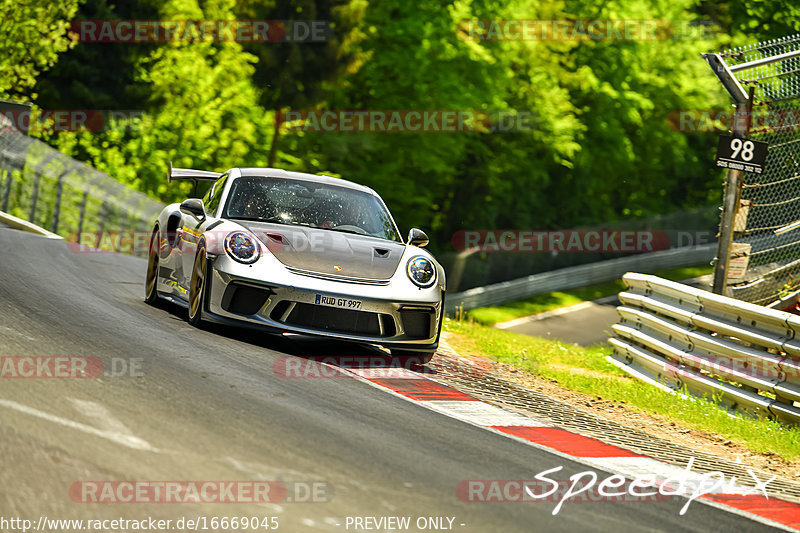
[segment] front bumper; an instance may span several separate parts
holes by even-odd
[[[443,290],[437,285],[428,289],[419,289],[410,282],[406,284],[393,279],[381,284],[347,282],[299,274],[282,267],[271,267],[269,272],[236,262],[224,255],[210,258],[208,271],[210,280],[206,318],[212,321],[225,322],[235,321],[279,331],[333,337],[338,339],[379,344],[387,347],[419,351],[436,350],[443,312]],[[345,307],[323,305],[324,301],[340,303]]]

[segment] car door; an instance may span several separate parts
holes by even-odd
[[[179,233],[179,253],[180,257],[178,278],[182,287],[188,291],[190,286],[192,271],[198,244],[205,230],[218,219],[215,217],[229,174],[225,173],[216,181],[203,198],[206,217],[202,221],[189,214],[181,213],[182,217]]]

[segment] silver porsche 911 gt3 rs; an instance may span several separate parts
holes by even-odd
[[[206,171],[172,168],[170,163],[167,179],[214,180],[204,199],[195,198],[167,206],[158,217],[152,233],[146,280],[146,302],[151,303],[163,298],[188,307],[189,322],[198,326],[202,320],[264,328],[274,331],[327,336],[389,347],[393,355],[428,361],[437,347],[442,322],[445,287],[445,271],[424,248],[429,238],[419,229],[412,229],[404,243],[384,202],[372,189],[342,179],[267,168],[235,168],[221,174]]]

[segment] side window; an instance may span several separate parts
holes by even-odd
[[[207,213],[211,214],[215,213],[219,205],[228,175],[229,174],[224,174],[215,182],[213,186],[208,192],[205,198],[203,199],[205,208]]]

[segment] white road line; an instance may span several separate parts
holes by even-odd
[[[119,420],[113,416],[109,410],[101,404],[91,401],[69,398],[69,400],[78,411],[94,421],[96,426],[103,430],[133,437],[133,432]]]
[[[158,451],[144,440],[130,434],[126,434],[115,431],[103,430],[67,419],[9,400],[0,399],[0,406],[4,407],[70,428],[103,438],[133,449],[147,451]]]

